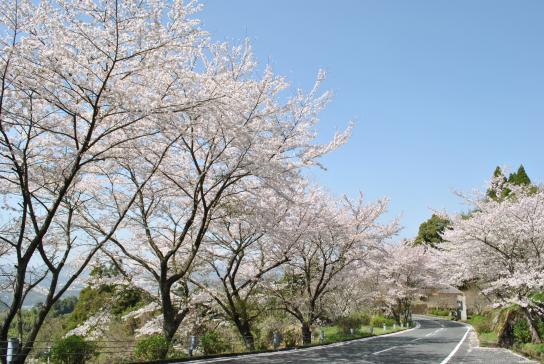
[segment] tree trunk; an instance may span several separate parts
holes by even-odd
[[[311,328],[309,323],[303,321],[301,329],[302,335],[303,345],[310,345],[311,343]]]
[[[400,324],[402,312],[402,301],[401,303],[400,299],[397,299],[396,309],[394,308],[391,309],[391,312],[395,321],[396,322]]]
[[[9,329],[18,311],[22,305],[24,286],[26,269],[28,262],[19,260],[17,263],[18,264],[16,282],[13,293],[12,300],[10,307],[5,317],[0,330],[0,349],[1,347],[0,357],[1,363],[4,364],[7,362],[6,356],[7,352],[7,345]]]
[[[255,344],[254,337],[251,331],[250,326],[248,322],[242,322],[238,328],[239,331],[243,339],[245,346],[248,351],[255,351]]]
[[[240,315],[237,311],[226,312],[229,314],[229,319],[233,322],[239,333],[245,346],[247,351],[255,351],[255,342],[254,337],[251,331],[251,325],[249,321],[246,316]],[[234,309],[234,305],[230,308]]]
[[[509,347],[514,344],[513,329],[513,325],[516,321],[519,316],[519,312],[515,310],[511,309],[506,309],[500,312],[499,319],[497,330],[498,342],[499,346],[504,347]]]
[[[38,312],[37,316],[29,333],[26,338],[26,342],[24,344],[21,336],[19,352],[15,360],[12,361],[13,364],[23,364],[33,348],[36,339],[41,328],[53,306],[57,302],[58,298],[56,300],[54,293],[56,291],[59,274],[59,272],[57,272],[52,275],[48,296]]]
[[[533,316],[533,315],[528,308],[524,308],[523,311],[526,318],[527,322],[531,335],[532,339],[531,342],[534,344],[538,344],[542,343],[542,339],[539,334],[538,330],[536,328],[536,321]]]
[[[168,284],[164,282],[161,282],[161,294],[163,321],[163,325],[162,330],[164,339],[171,344],[177,330],[181,321],[177,317],[177,313],[173,306],[170,295],[170,288]],[[169,349],[171,345],[169,345],[166,349],[162,350],[159,354],[160,359],[165,359],[168,353]]]
[[[409,323],[412,319],[411,314],[411,302],[407,300],[406,299],[404,306],[403,314],[405,323]]]

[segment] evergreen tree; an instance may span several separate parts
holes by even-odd
[[[419,245],[423,245],[431,247],[436,249],[436,246],[444,241],[442,235],[446,229],[450,226],[450,221],[435,214],[432,214],[431,218],[421,224],[419,228],[418,234],[412,245]]]
[[[526,172],[523,165],[520,165],[518,169],[517,173],[511,173],[508,179],[508,182],[515,185],[525,185],[527,186],[531,184],[531,181]]]

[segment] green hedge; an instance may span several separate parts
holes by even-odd
[[[371,325],[375,327],[383,327],[384,324],[389,327],[393,325],[395,322],[395,320],[394,319],[378,315],[379,316],[376,316],[372,317],[371,321]]]
[[[347,334],[351,333],[351,329],[357,331],[361,326],[369,324],[371,319],[367,314],[361,313],[355,313],[345,317],[343,317],[336,320],[335,325],[338,326],[342,333]]]
[[[171,345],[162,335],[152,335],[154,336],[149,336],[137,342],[134,348],[134,353],[135,357],[139,359],[148,361],[160,359],[164,359],[166,357]]]
[[[96,348],[94,344],[86,341],[80,336],[73,335],[56,341],[53,346],[51,352],[51,358],[53,363],[58,364],[83,364],[97,355]]]
[[[428,312],[429,314],[437,316],[449,316],[450,312],[450,310],[441,308],[432,308],[428,310]]]

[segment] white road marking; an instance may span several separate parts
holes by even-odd
[[[466,338],[471,329],[470,327],[467,327],[467,329],[465,333],[462,338],[456,346],[450,353],[440,364],[444,364],[448,363],[455,354],[459,349],[462,344]]]
[[[440,331],[444,330],[443,326],[442,328],[440,328],[429,333],[425,335],[426,337],[431,336],[438,333],[438,332],[442,332]]]
[[[371,353],[374,355],[379,355],[381,353],[386,352],[393,349],[397,348],[399,346],[393,346],[391,347],[377,352]]]

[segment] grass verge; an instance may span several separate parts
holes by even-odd
[[[358,339],[366,337],[383,335],[384,334],[391,333],[403,330],[400,326],[388,327],[384,331],[383,327],[373,327],[371,331],[371,326],[361,326],[359,329],[355,330],[353,334],[344,332],[337,326],[329,326],[323,328],[324,333],[325,337],[323,344],[328,344],[355,339]],[[312,341],[312,344],[319,344],[320,340],[319,336],[315,335]]]
[[[325,341],[321,344],[318,336],[313,340],[311,345],[302,346],[298,346],[291,348],[285,348],[277,350],[264,350],[252,352],[246,352],[222,354],[205,356],[185,357],[174,359],[161,360],[145,362],[131,362],[131,364],[155,364],[178,363],[195,360],[202,360],[215,358],[241,356],[271,352],[284,351],[331,344],[342,342],[355,340],[373,336],[380,336],[386,334],[407,330],[407,327],[403,328],[398,326],[385,328],[387,329],[374,327],[371,335],[370,326],[363,326],[352,335],[343,333],[338,326],[330,326],[322,328],[325,334]]]
[[[535,344],[527,343],[528,344],[523,344],[517,351],[523,355],[527,356],[540,361],[542,363],[544,363],[544,343],[539,344]]]

